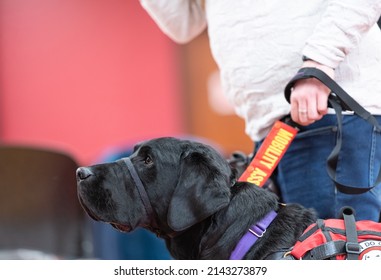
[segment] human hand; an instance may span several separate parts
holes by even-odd
[[[328,112],[328,98],[330,93],[330,89],[317,79],[313,78],[309,78],[307,79],[302,79],[296,82],[290,95],[291,115],[292,120],[297,123],[304,126],[311,124],[320,119]],[[313,67],[323,71],[334,80],[334,69],[331,68],[314,61],[309,60],[304,62],[302,67]]]

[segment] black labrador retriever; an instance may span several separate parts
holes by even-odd
[[[138,227],[149,229],[166,240],[167,247],[174,259],[230,259],[233,251],[237,250],[237,245],[252,225],[258,225],[271,212],[276,212],[276,216],[261,237],[239,257],[245,259],[271,259],[293,246],[306,227],[316,220],[315,212],[296,204],[280,205],[275,194],[247,182],[237,182],[237,173],[221,155],[210,146],[200,143],[172,138],[157,138],[137,145],[132,156],[114,162],[79,168],[77,172],[78,192],[79,199],[84,209],[93,219],[105,222],[124,232],[129,232]]]

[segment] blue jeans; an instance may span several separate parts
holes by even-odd
[[[339,192],[328,175],[326,169],[326,161],[336,142],[337,123],[336,115],[326,115],[323,119],[309,126],[302,128],[287,151],[274,174],[273,179],[280,189],[282,198],[285,203],[299,203],[306,207],[315,209],[318,213],[319,217],[325,219],[338,217],[343,206],[350,206],[355,209],[355,216],[357,220],[370,220],[379,221],[381,208],[381,184],[366,193],[351,195]],[[381,158],[381,133],[373,128],[369,123],[354,115],[344,115],[342,137],[343,141],[337,167],[337,174],[336,181],[349,186],[373,186],[380,170]],[[381,116],[377,116],[377,120],[381,124]]]

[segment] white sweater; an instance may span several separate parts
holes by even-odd
[[[141,3],[165,34],[178,43],[187,43],[208,27],[211,50],[220,70],[223,89],[229,99],[233,104],[238,115],[245,119],[247,134],[255,141],[263,139],[275,120],[289,113],[290,107],[284,97],[284,87],[302,65],[302,55],[335,69],[335,79],[351,96],[373,114],[381,115],[381,32],[376,23],[381,13],[381,0],[295,0],[289,1],[277,0],[140,0]]]

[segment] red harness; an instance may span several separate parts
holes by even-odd
[[[381,260],[381,223],[377,223],[373,221],[364,220],[355,222],[354,215],[351,208],[345,208],[343,212],[343,219],[335,219],[319,220],[308,227],[291,250],[289,257],[296,259],[307,260],[321,260],[332,259],[341,260],[345,259],[350,260]]]

